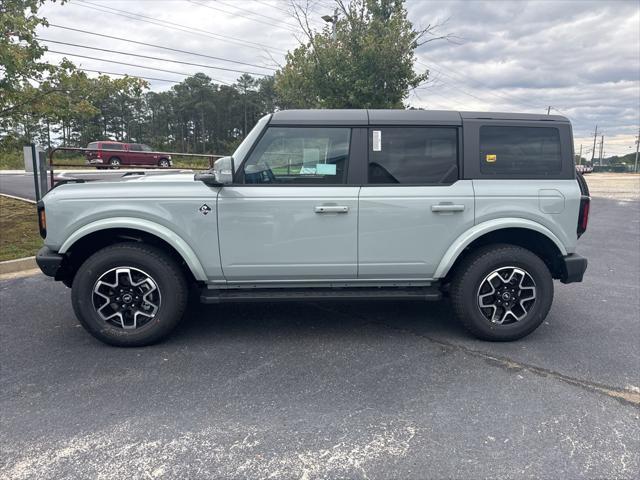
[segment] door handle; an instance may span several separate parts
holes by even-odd
[[[317,213],[321,214],[328,213],[348,213],[350,207],[346,206],[324,205],[320,205],[322,206],[316,206],[314,210],[316,214]]]
[[[465,206],[462,204],[446,204],[442,203],[444,204],[432,205],[431,208],[432,212],[441,213],[446,213],[461,212],[465,210]]]

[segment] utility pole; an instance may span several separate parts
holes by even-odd
[[[547,115],[550,115],[550,111],[552,107],[550,106],[548,106],[547,113]]]
[[[582,154],[583,146],[584,145],[580,144],[580,151],[578,161],[578,165],[581,165]]]
[[[603,148],[604,139],[604,135],[602,135],[601,138],[599,154],[599,165],[602,166]]]
[[[594,159],[595,155],[596,146],[597,136],[598,131],[597,133],[598,126],[596,125],[595,129],[593,145],[592,151],[591,162],[591,166],[593,166]]]
[[[636,139],[636,151],[634,168],[634,172],[637,173],[638,173],[638,161],[640,142],[640,129],[639,127],[638,134],[638,135]]]
[[[339,12],[337,8],[334,11],[334,12],[333,16],[328,15],[324,15],[321,17],[325,22],[333,24],[332,25],[332,38],[335,42],[337,36],[336,31],[336,27],[338,19],[338,14]]]

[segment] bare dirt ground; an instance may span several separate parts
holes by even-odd
[[[640,174],[599,173],[584,175],[587,182],[592,196],[608,198],[625,201],[640,200]]]

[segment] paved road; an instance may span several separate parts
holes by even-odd
[[[2,193],[32,200],[35,200],[34,178],[32,174],[0,174],[0,193]]]
[[[581,242],[580,251],[591,260],[584,284],[557,286],[555,303],[546,323],[525,340],[495,345],[470,339],[454,322],[448,304],[337,303],[194,306],[179,329],[166,343],[142,349],[116,349],[97,342],[80,328],[69,305],[69,290],[41,276],[0,281],[2,379],[0,383],[0,478],[267,478],[481,478],[636,478],[640,469],[640,394],[640,329],[640,203],[594,199],[591,227]]]

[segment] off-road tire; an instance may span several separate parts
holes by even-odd
[[[522,338],[534,331],[546,318],[553,300],[554,289],[552,276],[546,264],[534,253],[524,248],[507,244],[494,244],[482,247],[468,255],[456,269],[451,283],[450,294],[453,309],[457,318],[467,330],[480,339],[492,341],[510,341]],[[536,290],[536,300],[526,316],[520,321],[502,325],[493,323],[484,316],[478,304],[478,292],[481,284],[487,275],[497,269],[509,266],[517,267],[527,272],[534,279]]]
[[[170,333],[182,319],[188,301],[188,289],[186,280],[182,270],[173,258],[159,248],[142,243],[129,242],[111,245],[100,250],[87,259],[77,271],[72,286],[72,304],[77,317],[85,329],[96,338],[107,344],[123,347],[140,347],[158,342]],[[127,330],[114,326],[101,318],[93,304],[93,289],[98,279],[106,272],[115,268],[126,266],[145,271],[157,285],[161,295],[161,301],[157,312],[153,318],[143,325],[135,329]]]

